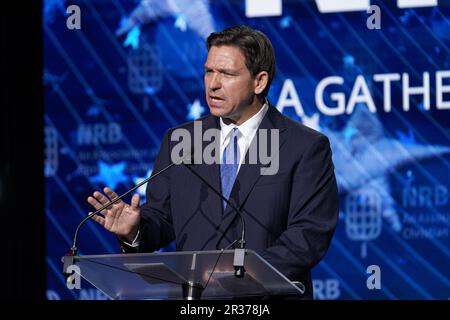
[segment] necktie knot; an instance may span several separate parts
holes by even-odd
[[[225,164],[234,164],[239,163],[239,155],[238,138],[239,132],[238,128],[233,128],[230,134],[230,138],[227,146],[224,150],[222,163]]]

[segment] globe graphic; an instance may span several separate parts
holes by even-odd
[[[130,51],[128,57],[128,84],[129,88],[133,93],[140,94],[152,94],[158,91],[162,85],[162,66],[155,48],[147,43],[142,43],[139,47]]]
[[[346,198],[346,213],[345,217],[346,233],[351,240],[358,241],[368,241],[376,239],[380,235],[382,224],[381,215],[382,203],[379,195],[375,190],[367,189],[349,194]]]

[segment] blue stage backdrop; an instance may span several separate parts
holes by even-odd
[[[268,98],[281,111],[293,119],[322,132],[330,138],[340,194],[340,217],[334,239],[324,260],[313,269],[315,299],[448,299],[450,295],[450,206],[449,202],[450,166],[450,1],[418,0],[377,1],[361,0],[318,0],[314,1],[272,0],[170,0],[120,1],[116,0],[75,1],[45,0],[43,9],[45,106],[47,255],[47,298],[52,299],[102,299],[106,297],[83,281],[81,290],[67,290],[61,271],[61,256],[68,251],[76,225],[91,210],[85,199],[94,191],[108,186],[121,193],[149,175],[163,134],[167,129],[207,114],[208,110],[204,97],[203,66],[207,53],[204,42],[209,33],[231,25],[245,24],[263,31],[273,41],[277,62],[277,73]],[[79,235],[80,254],[119,253],[116,239],[94,222],[88,222]],[[378,274],[382,288],[369,288]]]

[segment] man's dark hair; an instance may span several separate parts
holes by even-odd
[[[265,34],[258,30],[252,29],[246,26],[236,26],[225,29],[220,32],[214,32],[209,35],[206,42],[208,53],[212,46],[220,46],[225,45],[236,46],[241,50],[245,57],[245,64],[254,78],[259,72],[264,71],[268,72],[268,82],[266,87],[262,93],[262,97],[266,97],[269,91],[271,83],[274,77],[276,68],[274,51],[271,43]]]

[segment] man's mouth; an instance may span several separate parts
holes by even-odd
[[[216,102],[225,100],[223,98],[216,96],[210,96],[211,101]]]

